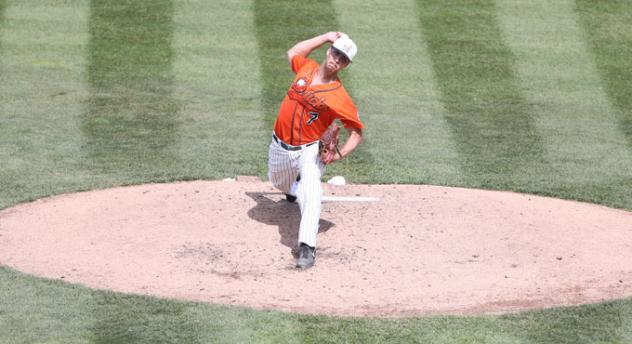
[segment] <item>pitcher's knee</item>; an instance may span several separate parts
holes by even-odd
[[[287,193],[290,191],[291,183],[289,183],[286,181],[282,180],[270,179],[271,184],[277,189],[286,193]]]
[[[320,181],[321,176],[321,172],[319,168],[314,164],[310,164],[303,167],[301,171],[301,178],[305,178],[307,180],[312,180],[316,179]]]

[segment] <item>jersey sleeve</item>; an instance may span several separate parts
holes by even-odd
[[[355,110],[351,112],[344,111],[341,113],[339,118],[343,124],[345,128],[347,128],[351,127],[359,129],[363,129],[364,126],[359,117],[357,110]]]
[[[337,115],[336,117],[342,122],[345,128],[353,127],[354,128],[361,129],[365,128],[359,117],[358,111],[355,105],[348,96],[343,98],[339,103],[335,111]]]
[[[301,69],[310,64],[317,64],[316,62],[304,56],[300,55],[296,55],[292,57],[291,64],[291,68],[294,73],[298,73]]]

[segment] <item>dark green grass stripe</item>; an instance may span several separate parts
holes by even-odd
[[[471,181],[482,186],[503,187],[505,183],[511,183],[511,176],[530,168],[531,162],[541,159],[543,147],[534,127],[529,105],[522,95],[514,71],[514,59],[509,48],[505,46],[497,20],[494,2],[489,0],[470,1],[466,0],[418,0],[419,16],[443,102],[448,113],[446,119],[454,134],[464,172]]]
[[[5,9],[7,6],[7,1],[9,0],[0,0],[0,32],[2,32],[4,28],[4,15]],[[0,51],[2,51],[2,40],[0,40]]]
[[[184,303],[144,297],[123,295],[107,292],[95,292],[93,302],[93,307],[95,322],[91,329],[91,341],[96,344],[131,343],[145,343],[149,344],[158,343],[200,343],[197,323],[188,316],[188,305]]]
[[[82,129],[88,141],[88,154],[99,168],[106,170],[127,170],[139,168],[160,166],[164,160],[174,160],[168,149],[177,137],[177,117],[178,106],[172,95],[173,80],[172,67],[174,53],[172,49],[174,4],[171,0],[147,1],[118,0],[114,2],[102,0],[92,0],[90,4],[88,79],[91,86],[88,110]]]
[[[286,56],[286,51],[298,42],[329,31],[336,30],[339,26],[337,22],[335,10],[330,0],[323,1],[295,0],[257,0],[254,2],[256,31],[258,40],[263,92],[263,107],[267,124],[271,125],[276,117],[278,108],[293,78]],[[320,62],[324,57],[322,49],[312,53],[311,57]]]
[[[0,0],[0,28],[2,27],[4,19],[4,13],[5,9],[7,6],[7,0]]]
[[[627,0],[606,0],[602,1],[582,0],[577,0],[576,4],[582,28],[593,54],[610,102],[617,110],[618,124],[626,139],[628,147],[632,149],[632,18],[632,4]]]

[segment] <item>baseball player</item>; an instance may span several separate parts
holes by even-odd
[[[360,121],[356,107],[338,77],[338,72],[350,65],[357,52],[357,45],[343,32],[329,32],[298,43],[287,51],[287,56],[291,69],[296,75],[293,82],[281,104],[275,124],[269,151],[269,179],[274,186],[286,194],[286,199],[291,202],[298,201],[301,213],[301,218],[298,237],[298,258],[296,266],[302,269],[314,266],[316,241],[319,225],[322,193],[321,178],[325,169],[325,165],[342,159],[353,151],[362,141],[363,123]],[[344,145],[333,154],[321,155],[319,151],[319,140],[337,118],[342,123],[349,135]],[[308,57],[311,52],[326,43],[332,43],[326,53],[324,61],[320,64]]]

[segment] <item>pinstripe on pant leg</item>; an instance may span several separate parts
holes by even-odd
[[[298,186],[297,194],[297,198],[301,211],[301,220],[299,230],[298,244],[303,243],[313,247],[316,247],[316,239],[319,228],[319,224],[321,208],[322,192],[321,177],[324,171],[325,167],[318,157],[318,145],[314,145],[304,149],[299,163],[301,179]]]
[[[300,156],[300,151],[292,152],[286,150],[281,147],[274,141],[272,141],[269,147],[268,174],[268,177],[273,186],[285,193],[290,193],[290,188],[298,173],[298,159]]]

